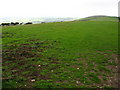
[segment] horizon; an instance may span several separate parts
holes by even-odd
[[[12,17],[8,17],[6,18],[0,18],[0,23],[4,23],[17,22],[25,22],[23,23],[28,22],[36,22],[37,21],[41,22],[44,21],[42,22],[53,21],[65,21],[74,20],[79,18],[65,17],[27,17],[29,18],[22,17],[24,18],[20,17],[14,17],[16,18]],[[66,20],[66,19],[67,19],[68,20]]]
[[[28,22],[32,22],[34,24],[42,23],[43,22],[47,23],[51,22],[55,22],[68,21],[72,21],[80,19],[84,19],[83,18],[75,17],[40,17],[42,18],[38,17],[34,17],[22,18],[16,17],[18,18],[10,18],[12,17],[8,18],[4,19],[6,18],[1,19],[0,17],[0,24],[4,23],[8,23],[15,22],[24,23],[24,24]],[[92,15],[95,16],[106,16],[108,15]],[[118,16],[107,16],[109,17],[116,17]],[[88,17],[84,17],[84,18],[91,17],[93,16],[86,16]]]
[[[4,18],[0,18],[0,23],[13,22],[25,22],[23,23],[28,22],[33,22],[40,21],[38,22],[42,21],[40,22],[45,21],[45,19],[69,19],[67,20],[62,20],[65,21],[70,21],[78,19],[83,19],[79,17],[27,17],[29,18],[21,17],[2,17]],[[109,16],[107,15],[91,15],[94,16]],[[85,16],[87,17],[83,17],[83,18],[92,17],[90,16]],[[117,16],[111,16],[114,17],[119,17]],[[53,20],[53,21],[54,21],[55,20]]]

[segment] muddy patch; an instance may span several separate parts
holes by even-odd
[[[2,62],[3,68],[3,76],[2,80],[5,82],[8,82],[12,80],[17,82],[18,84],[17,88],[18,87],[24,87],[29,86],[27,87],[32,87],[32,85],[33,85],[35,81],[41,80],[45,80],[50,79],[50,74],[43,75],[39,73],[43,70],[46,69],[47,69],[48,65],[47,66],[45,65],[40,64],[42,63],[38,63],[38,58],[40,61],[42,57],[43,58],[42,54],[41,53],[46,49],[51,46],[48,41],[40,42],[37,40],[30,40],[29,43],[25,43],[17,45],[14,45],[16,44],[10,46],[10,44],[8,49],[4,49],[2,52],[3,56],[2,59],[3,57],[3,64]],[[49,58],[50,61],[51,59],[51,63],[57,63],[57,59],[53,58]],[[21,85],[19,86],[20,83],[25,83],[26,81],[26,86]],[[45,46],[43,45],[46,44]],[[8,67],[10,68],[7,68]]]

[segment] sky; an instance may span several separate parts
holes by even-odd
[[[12,17],[10,18],[18,17],[20,18],[25,17],[23,18],[30,17],[79,17],[81,18],[89,16],[98,15],[119,16],[118,15],[118,3],[120,0],[0,0],[0,18],[5,18]]]

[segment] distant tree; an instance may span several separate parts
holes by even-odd
[[[24,22],[20,23],[20,25],[24,24],[22,23]]]
[[[42,22],[40,23],[44,23],[46,22]]]
[[[1,26],[9,26],[11,24],[9,23],[2,23]]]
[[[14,25],[14,22],[11,22],[11,25]]]
[[[16,23],[12,22],[9,24],[14,25],[19,25],[19,22],[14,22]]]
[[[28,25],[26,24],[32,24],[32,22],[28,22],[24,24]]]
[[[15,25],[19,25],[19,22],[16,22]]]

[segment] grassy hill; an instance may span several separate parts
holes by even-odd
[[[91,16],[84,18],[76,20],[78,21],[118,21],[118,17],[112,16],[108,16],[98,15],[96,16]]]
[[[118,83],[117,73],[118,67],[118,58],[117,60],[118,52],[117,54],[118,48],[118,37],[117,22],[111,21],[87,21],[83,22],[79,21],[75,22],[59,22],[51,23],[37,24],[29,25],[13,26],[3,27],[3,33],[2,37],[3,45],[3,68],[2,66],[3,72],[3,88],[7,87],[10,88],[92,88],[90,87],[108,88],[117,87]]]

